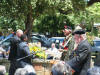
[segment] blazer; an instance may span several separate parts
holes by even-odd
[[[17,55],[18,53],[17,59],[19,59],[25,57],[27,58],[22,59],[18,61],[19,63],[19,67],[25,67],[25,65],[30,64],[31,64],[31,60],[30,51],[28,46],[26,42],[23,42],[19,43],[17,50]],[[28,57],[26,57],[27,55]]]
[[[91,47],[87,40],[82,40],[84,41],[81,41],[76,50],[74,50],[70,56],[70,60],[67,62],[72,68],[72,69],[76,70],[75,71],[74,75],[87,75],[87,71],[90,67],[91,54],[90,50],[91,52]]]
[[[8,60],[13,61],[15,61],[17,57],[17,46],[20,42],[21,41],[19,37],[15,36],[10,40],[10,51],[9,55]]]

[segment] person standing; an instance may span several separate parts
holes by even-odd
[[[19,29],[16,31],[16,35],[10,40],[10,51],[8,59],[10,62],[9,75],[14,75],[15,71],[17,68],[16,60],[17,58],[17,45],[20,43],[21,39],[20,38],[22,34],[23,36],[23,31]]]
[[[26,66],[26,69],[30,72],[28,75],[36,75],[36,73],[33,67],[31,62],[31,58],[33,58],[33,54],[30,54],[30,52],[27,41],[28,39],[26,35],[24,34],[20,37],[21,39],[21,41],[18,45],[17,51],[18,57],[17,58],[18,68],[25,68]],[[28,69],[29,69],[30,70],[28,70]]]
[[[75,71],[74,74],[75,75],[87,75],[87,71],[90,67],[91,55],[90,49],[91,51],[91,47],[87,40],[86,35],[84,30],[80,29],[73,32],[73,33],[75,41],[76,46],[75,47],[73,51],[70,56],[70,60],[66,62],[66,63],[70,65],[73,70]]]
[[[63,54],[62,52],[61,60],[66,61],[70,60],[69,59],[69,56],[72,51],[72,50],[74,47],[74,43],[72,34],[72,30],[71,27],[67,26],[64,26],[64,28],[63,32],[65,36],[65,38],[62,45],[62,49],[64,49]]]
[[[22,68],[24,68],[27,64],[31,65],[31,59],[30,52],[27,42],[26,42],[28,38],[27,37],[25,34],[20,37],[21,39],[21,41],[18,45],[17,52],[18,56],[17,59],[19,63],[19,67]],[[28,57],[25,56],[29,56],[30,57]],[[23,57],[27,57],[26,58],[25,58]],[[19,59],[22,58],[24,59]]]

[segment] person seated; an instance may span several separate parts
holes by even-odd
[[[48,54],[48,60],[49,58],[52,59],[57,59],[55,58],[60,59],[61,55],[61,52],[55,47],[55,43],[52,43],[51,48],[49,48],[46,52],[47,56]]]
[[[64,61],[61,61],[53,65],[51,72],[51,75],[72,75],[72,71],[71,67],[67,64],[66,65]]]

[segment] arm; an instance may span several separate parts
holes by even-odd
[[[25,56],[30,55],[30,51],[28,46],[26,44],[23,48],[23,49]]]

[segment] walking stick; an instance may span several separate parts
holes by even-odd
[[[34,55],[34,57],[36,53],[39,53],[39,51],[34,52],[33,50],[32,53],[32,54],[26,56],[21,58],[18,58],[17,61],[19,61],[26,58],[31,56]]]

